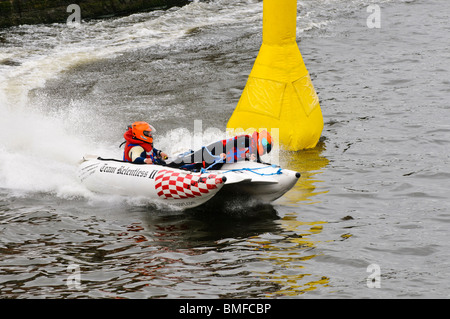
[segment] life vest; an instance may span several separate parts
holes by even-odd
[[[133,138],[132,132],[131,128],[125,132],[124,137],[126,141],[126,145],[125,146],[123,160],[125,161],[132,162],[132,160],[129,155],[131,149],[136,146],[140,146],[144,149],[146,154],[146,158],[150,158],[154,163],[155,157],[154,159],[153,145],[149,143]]]
[[[240,135],[239,136],[235,136],[231,138],[222,140],[223,150],[226,151],[226,160],[228,163],[240,161],[245,160],[252,153],[257,153],[257,149],[256,142],[251,135]],[[229,146],[232,145],[232,147]]]

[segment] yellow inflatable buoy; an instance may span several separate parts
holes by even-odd
[[[315,147],[320,137],[323,127],[323,119],[318,98],[296,42],[296,32],[297,0],[263,0],[263,42],[241,97],[227,125],[227,130],[245,130],[252,128],[279,129],[279,144],[282,149],[293,151]]]

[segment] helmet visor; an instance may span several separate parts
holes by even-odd
[[[260,137],[260,148],[259,146],[260,155],[262,155],[270,152],[272,147],[272,145],[268,140],[266,137]]]
[[[150,131],[143,131],[143,135],[147,137],[148,137],[147,142],[149,143],[153,143],[153,141],[152,132]]]

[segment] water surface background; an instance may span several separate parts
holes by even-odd
[[[262,1],[219,0],[193,2],[187,6],[111,19],[88,21],[73,29],[64,24],[18,26],[0,30],[0,298],[408,298],[449,298],[450,220],[448,193],[450,186],[450,126],[449,121],[450,77],[449,28],[450,2],[443,0],[422,1],[306,0],[298,2],[297,40],[320,100],[325,123],[321,141],[315,149],[280,155],[281,166],[302,172],[302,178],[292,190],[271,205],[243,208],[228,202],[221,207],[185,212],[168,210],[141,199],[92,194],[76,180],[76,164],[85,152],[120,158],[123,129],[134,120],[148,120],[157,128],[156,146],[173,154],[193,144],[194,120],[202,119],[204,142],[210,142],[220,137],[245,85],[261,43]],[[380,5],[381,28],[367,27],[368,5]],[[368,266],[375,264],[380,268],[380,288],[368,288]],[[81,282],[79,289],[68,286],[68,265],[79,266]]]

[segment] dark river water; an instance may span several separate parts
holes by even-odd
[[[85,21],[75,27],[59,24],[11,27],[0,31],[0,298],[448,298],[450,294],[450,164],[450,24],[450,2],[446,0],[304,0],[298,2],[297,41],[320,100],[325,123],[321,141],[315,149],[291,153],[280,152],[280,165],[303,173],[295,187],[271,205],[242,207],[230,201],[207,210],[171,211],[141,199],[100,195],[89,192],[76,178],[77,163],[85,153],[120,158],[123,129],[134,120],[148,120],[157,130],[155,146],[173,154],[191,147],[195,120],[201,120],[204,142],[214,141],[221,136],[241,94],[262,41],[262,0],[214,0],[193,2],[187,6],[105,20]],[[379,28],[371,26],[372,4],[379,7]]]

